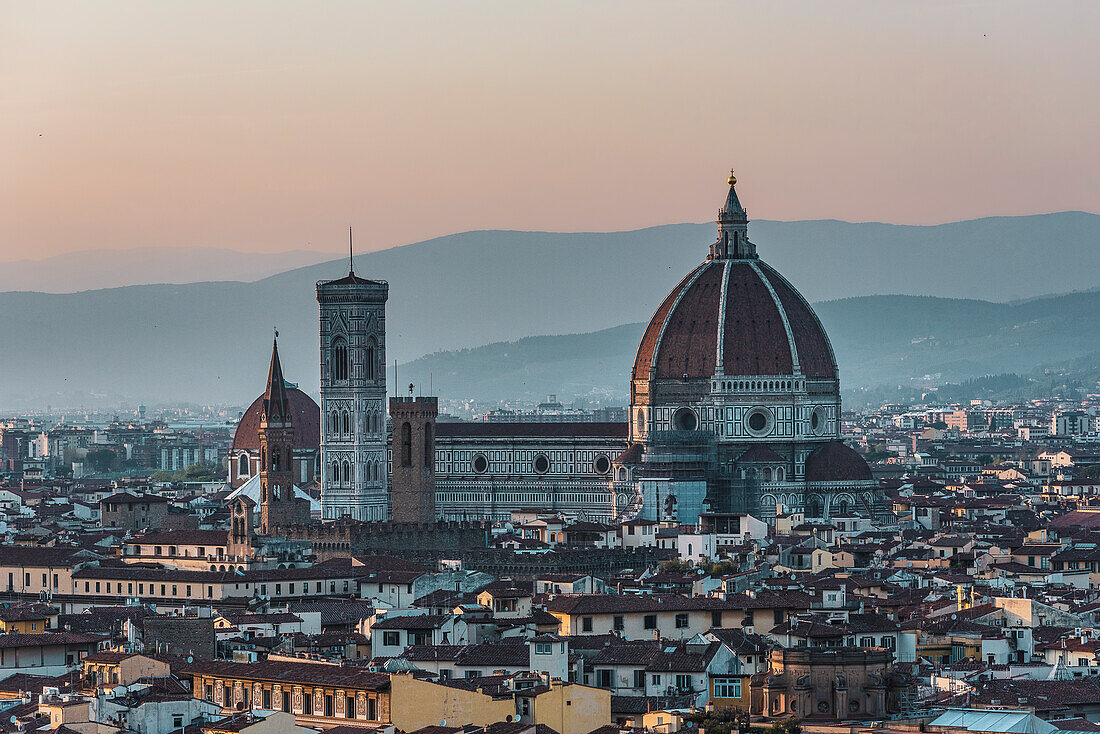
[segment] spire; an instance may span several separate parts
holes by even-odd
[[[354,278],[353,250],[353,237],[352,228],[353,227],[349,226],[349,276]]]
[[[755,245],[748,241],[747,228],[748,221],[747,212],[741,204],[735,189],[737,181],[732,168],[728,180],[729,188],[725,202],[718,214],[719,235],[717,241],[711,246],[710,259],[755,259],[757,255]]]
[[[278,353],[277,340],[278,332],[276,329],[273,343],[273,347],[268,379],[263,401],[263,416],[266,423],[280,423],[291,424],[291,412],[284,378]]]

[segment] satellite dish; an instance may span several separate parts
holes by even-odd
[[[189,655],[187,658],[187,663],[190,664],[194,662],[194,660],[193,656]]]
[[[956,614],[952,614],[951,617],[952,620],[956,620],[957,619],[957,615]]]
[[[9,718],[9,722],[13,724],[16,724],[18,720],[17,716],[13,714]]]
[[[445,718],[443,718],[442,720],[441,718],[440,726],[446,726],[446,722],[447,723]]]

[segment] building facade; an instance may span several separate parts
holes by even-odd
[[[634,480],[634,511],[647,519],[695,523],[702,512],[746,512],[763,518],[796,509],[815,517],[858,511],[868,514],[880,512],[869,467],[857,453],[840,442],[840,375],[828,337],[810,305],[786,279],[760,259],[748,235],[748,218],[735,190],[736,179],[731,173],[726,200],[718,215],[718,237],[704,261],[684,278],[662,302],[644,332],[633,367],[630,396],[630,442],[638,448],[632,461],[622,462]]]
[[[350,268],[347,276],[336,280],[317,282],[316,289],[320,318],[321,478],[323,520],[348,519],[378,521],[388,519],[386,443],[385,306],[388,296],[388,283],[357,277]]]
[[[624,423],[438,423],[436,438],[436,510],[439,517],[450,520],[475,519],[509,520],[513,512],[531,510],[569,514],[581,519],[606,522],[620,514],[611,485],[613,460],[626,448],[627,427]]]

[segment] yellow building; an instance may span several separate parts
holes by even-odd
[[[466,680],[457,680],[445,685],[419,680],[409,675],[395,675],[391,677],[392,723],[398,729],[411,731],[446,721],[448,726],[462,726],[468,724],[479,726],[510,720],[531,724],[542,724],[562,734],[585,734],[600,726],[611,723],[610,691],[541,677],[536,674],[521,674],[512,677],[496,676]]]
[[[267,660],[253,664],[221,661],[200,661],[185,667],[182,673],[191,677],[193,696],[219,704],[226,713],[252,709],[292,713],[298,725],[325,729],[343,725],[370,727],[390,723],[390,681],[388,675],[353,666],[343,666],[325,663]]]
[[[106,651],[86,656],[82,662],[83,677],[89,686],[112,685],[129,685],[143,678],[169,677],[171,668],[168,663],[140,654],[115,651]]]
[[[0,634],[40,634],[55,628],[59,612],[48,604],[34,602],[0,608]]]
[[[750,675],[723,675],[709,677],[709,689],[711,706],[718,709],[733,709],[741,711],[748,711],[750,707]]]

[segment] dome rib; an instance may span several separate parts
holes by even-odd
[[[718,298],[721,291],[721,280],[724,269],[715,261],[708,261],[682,293],[666,319],[657,345],[654,369],[657,378],[711,378],[715,370],[718,323]]]
[[[771,284],[756,264],[749,262],[752,268],[758,274],[768,290],[779,313],[786,336],[791,355],[792,372],[796,374],[800,373],[800,369],[798,353],[795,340],[787,313],[783,305]]]
[[[637,353],[632,376],[634,380],[650,380],[653,362],[668,314],[677,302],[681,293],[707,263],[703,263],[688,273],[672,291],[667,295],[653,315],[644,333]]]
[[[752,261],[731,261],[727,264],[730,270],[725,313],[725,330],[723,344],[724,371],[726,375],[781,375],[794,374],[790,348],[780,309],[759,272],[753,268]]]
[[[837,368],[835,356],[826,332],[813,309],[801,294],[776,270],[760,260],[758,267],[764,277],[778,296],[786,313],[799,358],[802,373],[807,376],[821,378],[837,378]]]

